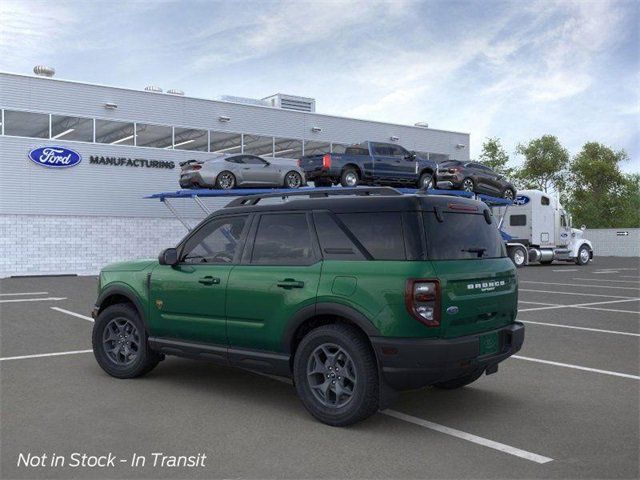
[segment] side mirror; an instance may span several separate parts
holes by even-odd
[[[407,160],[413,160],[417,157],[416,156],[415,152],[411,152],[404,156],[404,158]]]
[[[586,230],[586,225],[583,224],[580,228],[582,231]]]
[[[159,263],[162,265],[168,265],[173,266],[178,263],[178,254],[176,248],[167,248],[160,253],[159,258]]]

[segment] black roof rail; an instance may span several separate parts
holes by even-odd
[[[310,198],[326,198],[330,196],[350,195],[363,196],[379,195],[380,196],[402,196],[401,192],[391,187],[377,187],[355,188],[329,188],[323,189],[303,190],[303,189],[286,192],[241,196],[235,199],[226,205],[226,207],[241,206],[252,206],[266,198],[282,198],[283,200],[288,197],[308,196]]]

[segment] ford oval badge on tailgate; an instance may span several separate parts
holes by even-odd
[[[47,147],[41,147],[31,150],[28,156],[33,162],[44,167],[57,168],[65,168],[72,167],[80,163],[82,159],[81,155],[74,151],[63,147],[53,146],[49,146]]]

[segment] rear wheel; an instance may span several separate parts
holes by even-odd
[[[447,381],[434,384],[435,387],[448,390],[460,388],[470,384],[474,382],[479,379],[483,372],[483,369],[478,372],[474,372],[470,374]]]
[[[470,178],[465,178],[462,183],[462,190],[469,192],[473,192],[475,189],[475,185],[474,181]]]
[[[585,265],[589,263],[590,259],[590,252],[589,248],[585,245],[582,245],[579,250],[575,262],[579,265]]]
[[[349,167],[344,169],[342,173],[340,182],[343,187],[356,187],[359,182],[359,177],[357,171],[353,168]]]
[[[234,175],[228,171],[224,171],[217,175],[216,182],[216,187],[220,189],[231,189],[235,187],[236,183],[236,179]]]
[[[319,327],[308,333],[300,343],[295,355],[293,368],[296,390],[304,405],[311,415],[323,423],[333,426],[347,426],[368,418],[378,410],[379,400],[379,383],[377,366],[374,354],[364,334],[353,326],[340,324],[332,324]]]
[[[502,195],[503,198],[508,200],[512,200],[515,198],[515,194],[514,190],[510,188],[507,188],[503,190]]]
[[[294,188],[292,189],[299,188],[302,184],[302,178],[300,174],[295,171],[291,171],[286,174],[285,179],[285,187],[288,188]]]
[[[99,314],[94,324],[92,336],[93,349],[95,358],[104,371],[110,375],[119,378],[132,378],[144,375],[153,369],[162,358],[161,354],[150,349],[147,340],[147,334],[145,327],[136,310],[130,304],[116,304],[108,307]]]

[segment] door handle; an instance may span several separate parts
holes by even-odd
[[[303,288],[304,286],[304,282],[302,281],[296,281],[295,279],[287,278],[283,280],[278,282],[277,281],[277,286],[281,288],[289,289],[296,288]]]
[[[220,278],[210,276],[206,276],[198,280],[198,282],[204,285],[209,285],[220,284]]]

